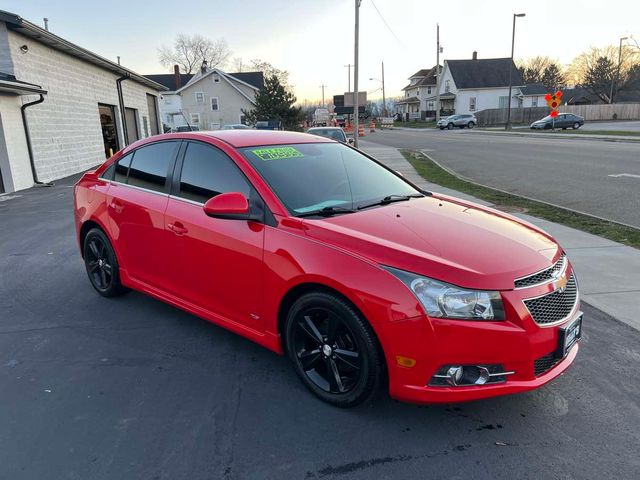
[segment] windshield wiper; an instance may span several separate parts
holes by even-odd
[[[425,196],[421,194],[403,195],[399,195],[395,194],[386,196],[380,200],[367,204],[358,206],[357,209],[359,210],[375,206],[382,205],[386,205],[394,202],[405,201],[409,200],[412,198],[419,198]]]
[[[338,206],[328,206],[320,209],[302,213],[295,215],[299,217],[320,216],[330,216],[338,214],[351,213],[355,213],[356,210]]]

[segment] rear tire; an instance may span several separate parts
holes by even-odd
[[[574,123],[572,128],[575,130],[577,130],[580,126],[579,122],[576,122]]]
[[[98,228],[93,228],[86,234],[83,244],[83,251],[86,270],[90,281],[95,290],[101,295],[105,297],[112,297],[120,295],[128,290],[120,283],[119,266],[115,253],[109,240],[103,231]]]
[[[355,308],[337,295],[323,292],[311,292],[302,296],[293,304],[288,313],[284,329],[286,350],[297,374],[308,389],[321,400],[338,407],[352,407],[367,401],[378,391],[383,373],[383,360],[377,339],[370,325]]]

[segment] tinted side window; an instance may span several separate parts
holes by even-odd
[[[211,198],[221,193],[232,192],[239,192],[249,197],[251,187],[234,162],[221,151],[213,147],[198,143],[189,143],[185,155],[181,175],[179,196],[198,202],[204,203]]]
[[[162,192],[164,191],[168,169],[172,159],[175,155],[178,142],[162,142],[142,147],[135,151],[134,157],[129,172],[128,184],[151,190]]]
[[[115,164],[111,164],[103,173],[101,176],[101,178],[109,180],[113,180],[114,173],[115,169]]]
[[[129,169],[131,161],[133,154],[128,154],[116,162],[115,171],[113,179],[115,181],[123,183],[126,183]]]

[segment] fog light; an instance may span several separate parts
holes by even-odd
[[[516,373],[512,371],[505,371],[502,365],[445,365],[439,369],[429,382],[429,386],[452,386],[456,387],[465,386],[478,386],[506,382],[508,376]]]

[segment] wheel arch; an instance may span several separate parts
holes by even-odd
[[[90,218],[83,222],[82,223],[79,232],[78,237],[80,246],[80,250],[82,258],[84,258],[84,241],[88,233],[91,229],[96,228],[100,229],[107,237],[112,247],[117,254],[114,243],[108,231],[100,222],[93,218]]]

